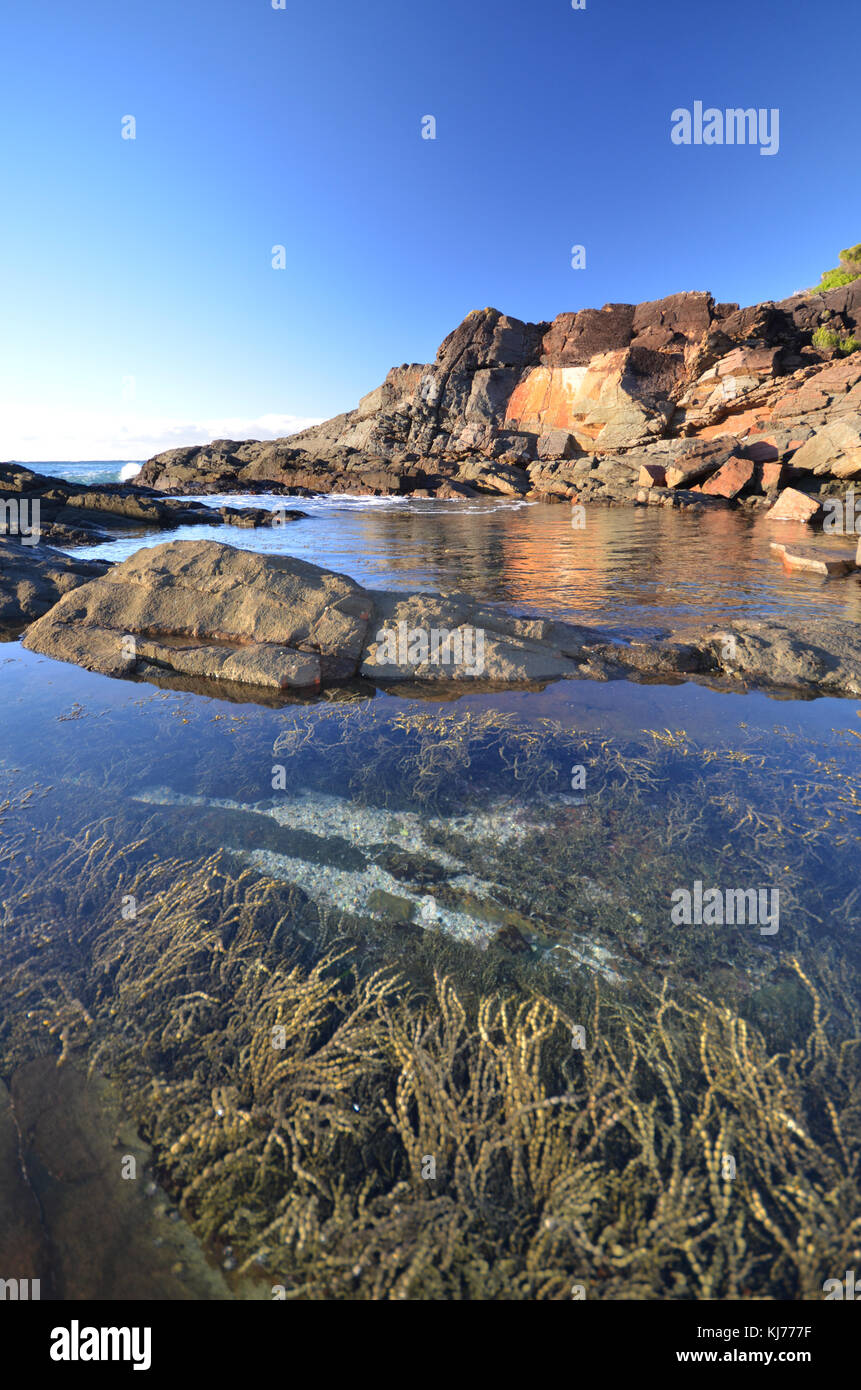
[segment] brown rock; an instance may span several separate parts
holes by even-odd
[[[760,465],[758,471],[758,480],[762,491],[769,492],[782,486],[784,481],[784,467],[782,463],[776,462],[767,462]]]
[[[709,440],[700,440],[677,455],[666,471],[667,486],[671,488],[689,488],[716,471],[732,456],[738,452],[738,440],[732,436],[720,436]]]
[[[704,494],[734,499],[755,479],[756,466],[753,461],[733,456],[714,473],[701,487]]]
[[[638,477],[638,486],[649,488],[653,486],[663,487],[667,486],[666,477],[666,470],[663,465],[653,464],[646,464],[641,466]]]
[[[810,524],[821,514],[822,506],[818,499],[813,498],[793,488],[784,488],[773,506],[766,514],[768,519],[776,521],[794,521]]]

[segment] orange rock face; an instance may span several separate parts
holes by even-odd
[[[508,402],[505,421],[506,428],[543,434],[555,429],[569,431],[584,448],[596,443],[608,448],[636,442],[642,437],[651,413],[643,401],[626,389],[624,378],[628,359],[628,350],[621,349],[599,354],[586,365],[572,366],[539,366],[532,369],[515,388]],[[602,438],[611,422],[614,427],[611,437]]]

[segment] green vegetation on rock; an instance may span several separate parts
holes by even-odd
[[[841,287],[850,283],[861,276],[861,242],[840,252],[840,265],[835,268],[823,273],[820,284],[816,288],[817,292],[822,292]]]
[[[822,326],[814,331],[812,342],[814,346],[820,349],[836,348],[843,355],[849,355],[861,348],[861,342],[852,335],[845,336],[835,330]]]

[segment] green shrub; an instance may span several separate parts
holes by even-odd
[[[861,348],[861,343],[853,336],[844,336],[836,330],[822,326],[814,331],[812,339],[814,347],[822,350],[836,348],[842,355],[848,355]]]
[[[818,292],[822,292],[843,286],[850,283],[861,275],[861,271],[852,271],[841,268],[835,268],[823,274],[821,282],[816,288]]]

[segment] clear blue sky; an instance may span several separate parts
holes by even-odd
[[[490,304],[524,319],[698,288],[741,303],[787,295],[835,263],[840,247],[861,239],[858,106],[851,71],[861,47],[861,6],[844,0],[653,0],[589,0],[582,12],[565,0],[287,0],[283,11],[266,0],[45,0],[7,7],[0,23],[3,214],[0,457],[139,457],[171,442],[191,442],[221,421],[278,433],[288,417],[324,417],[350,407],[399,362],[431,360],[441,339],[472,309]],[[753,147],[677,147],[670,141],[670,114],[699,100],[707,105],[780,108],[780,152],[769,158]],[[585,244],[587,270],[571,269],[570,247]],[[421,117],[436,117],[437,140],[421,139]],[[270,267],[274,244],[286,246],[287,269]],[[136,140],[120,138],[125,115],[136,118]]]

